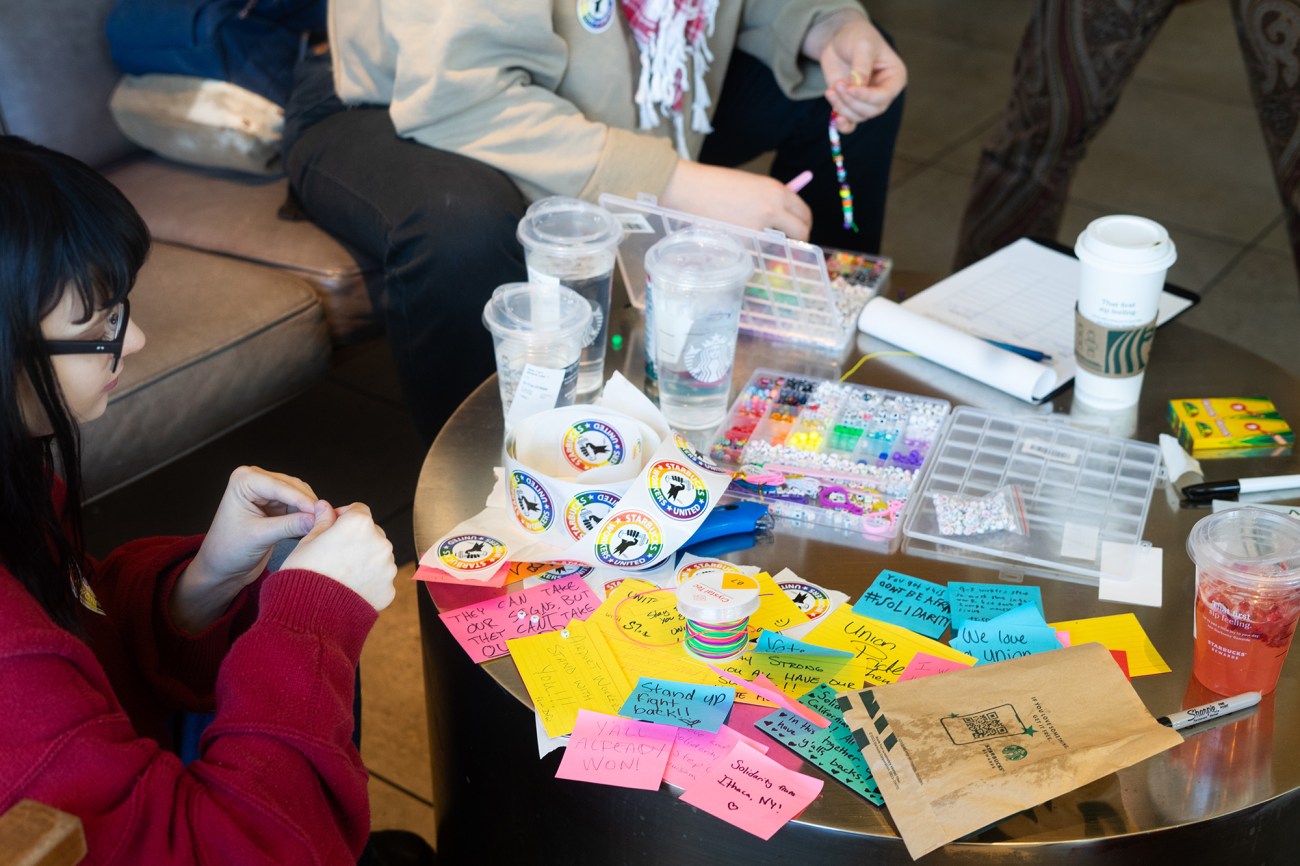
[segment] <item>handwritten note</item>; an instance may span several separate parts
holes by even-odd
[[[948,597],[953,623],[960,624],[968,620],[986,621],[1026,603],[1033,603],[1042,616],[1043,610],[1040,588],[1035,586],[949,582],[948,587]]]
[[[681,646],[662,648],[647,647],[624,640],[609,641],[609,647],[629,681],[639,677],[659,678],[704,685],[719,686],[731,685],[730,681],[714,673],[708,665],[688,655]],[[770,703],[757,698],[750,692],[738,688],[735,700],[771,706]]]
[[[965,663],[933,656],[923,652],[917,652],[897,680],[899,682],[931,676],[972,666],[970,662]]]
[[[615,715],[630,691],[631,686],[599,629],[579,620],[572,620],[564,630],[510,640],[510,648],[522,679],[548,735],[553,737],[571,733],[581,708]]]
[[[537,585],[522,592],[511,593],[440,614],[441,619],[459,643],[477,664],[507,654],[509,639],[561,629],[572,619],[587,619],[597,608],[600,603],[585,582],[577,577]]]
[[[663,780],[680,788],[689,787],[726,755],[735,743],[742,741],[764,754],[768,752],[768,746],[744,735],[724,724],[715,732],[696,730],[678,729]]]
[[[795,655],[806,655],[824,657],[834,657],[841,656],[847,658],[852,658],[853,654],[843,650],[838,650],[820,646],[812,643],[792,638],[770,631],[764,630],[760,634],[753,650],[756,653],[773,653]]]
[[[856,614],[846,606],[841,606],[821,621],[807,636],[808,641],[833,648],[851,651],[864,667],[865,682],[875,685],[882,685],[894,682],[918,652],[955,661],[973,664],[974,660],[968,655],[939,642],[894,625]]]
[[[683,792],[682,800],[765,840],[770,839],[780,827],[800,814],[822,790],[823,781],[786,769],[741,741],[702,778]]]
[[[750,618],[749,629],[751,636],[759,634],[762,629],[778,631],[803,625],[809,622],[809,617],[765,571],[752,576],[759,583],[760,607]]]
[[[850,728],[845,722],[836,702],[836,692],[827,686],[819,686],[799,701],[830,721],[830,726],[824,729],[816,727],[800,717],[781,709],[759,720],[759,728],[878,807],[884,804],[883,798]]]
[[[676,734],[676,728],[642,721],[630,720],[581,709],[578,715],[572,736],[556,774],[557,778],[647,790],[657,790],[662,780]]]
[[[1157,651],[1134,614],[1129,613],[1051,623],[1052,628],[1070,632],[1072,645],[1096,641],[1111,650],[1122,650],[1126,653],[1129,676],[1134,677],[1169,672],[1170,668]]]
[[[950,641],[951,646],[974,657],[977,665],[987,664],[1063,648],[1056,635],[1056,630],[1048,626],[1000,625],[995,621],[986,623],[969,620],[957,628],[955,635]]]
[[[590,621],[598,625],[611,641],[628,641],[648,646],[663,647],[672,646],[681,642],[685,633],[685,619],[678,613],[676,605],[677,597],[674,590],[661,588],[643,581],[629,578],[624,580],[609,592],[605,600],[590,617]]]
[[[759,675],[765,676],[784,694],[792,698],[800,697],[822,682],[839,691],[861,688],[865,673],[864,666],[842,652],[827,650],[827,655],[808,655],[800,653],[762,653],[753,651],[731,661],[718,664],[722,669],[752,681]]]
[[[855,613],[900,626],[932,638],[939,638],[949,626],[950,614],[947,587],[891,570],[882,570],[867,590],[852,607]]]
[[[628,698],[619,711],[620,716],[686,728],[716,732],[729,713],[735,697],[735,689],[731,687],[716,687],[654,678],[640,677]]]

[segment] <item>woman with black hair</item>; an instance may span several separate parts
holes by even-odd
[[[234,471],[206,537],[136,540],[96,563],[82,552],[78,425],[101,415],[124,367],[146,340],[130,313],[128,295],[149,248],[148,232],[137,213],[113,186],[81,162],[14,137],[0,135],[0,812],[27,797],[79,816],[89,845],[88,863],[157,864],[180,863],[356,863],[370,830],[366,773],[352,739],[355,674],[362,645],[378,613],[394,599],[392,546],[361,503],[334,509],[298,479],[246,466]],[[203,735],[199,757],[187,766],[167,748],[169,722],[179,712],[216,712]],[[273,545],[301,538],[277,572],[264,573]]]

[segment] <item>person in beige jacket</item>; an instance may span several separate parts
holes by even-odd
[[[313,220],[382,263],[384,279],[375,288],[408,402],[421,433],[430,441],[447,414],[494,369],[490,337],[477,323],[486,297],[500,284],[526,278],[515,228],[528,202],[547,196],[654,195],[667,207],[754,228],[771,227],[821,245],[878,252],[890,162],[901,114],[906,67],[857,2],[846,0],[524,0],[466,3],[441,0],[342,0],[329,4],[330,55],[304,62],[286,116],[286,164],[294,192]],[[828,134],[834,109],[856,224],[848,228]],[[735,168],[767,152],[775,152],[770,177]],[[807,169],[813,178],[798,194],[785,183]]]

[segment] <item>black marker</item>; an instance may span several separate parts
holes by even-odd
[[[1196,724],[1212,720],[1257,705],[1261,699],[1261,693],[1252,691],[1221,699],[1212,703],[1180,711],[1157,719],[1159,723],[1177,730]]]
[[[1183,497],[1193,501],[1202,501],[1240,494],[1289,490],[1300,490],[1300,474],[1295,475],[1269,476],[1252,478],[1232,479],[1190,485],[1182,489]]]

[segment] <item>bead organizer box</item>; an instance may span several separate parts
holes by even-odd
[[[645,253],[652,245],[672,232],[695,227],[721,231],[734,237],[752,254],[755,270],[746,287],[740,318],[740,330],[777,342],[793,343],[830,354],[844,353],[857,334],[857,319],[866,302],[887,289],[892,263],[890,258],[823,248],[788,238],[777,230],[758,231],[661,207],[652,196],[643,195],[634,200],[608,194],[600,195],[599,203],[621,222],[625,234],[618,251],[619,266],[630,301],[637,309],[645,309]]]
[[[754,372],[715,434],[709,456],[737,473],[727,494],[767,504],[772,513],[791,520],[861,532],[867,539],[888,542],[897,538],[901,514],[918,473],[935,442],[951,405],[946,401],[760,368]]]
[[[1102,556],[1107,543],[1139,546],[1161,462],[1160,449],[1155,445],[1082,431],[1062,423],[999,416],[965,405],[954,411],[917,484],[903,525],[906,552],[1094,584],[1100,579]],[[954,529],[942,512],[952,500],[987,501],[1000,499],[1014,504],[1007,510],[1023,522],[1010,531],[1002,523]]]

